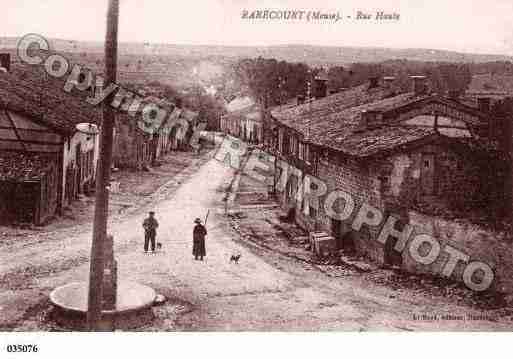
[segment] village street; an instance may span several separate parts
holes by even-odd
[[[474,315],[484,314],[449,301],[404,295],[398,296],[389,288],[364,281],[356,276],[333,279],[309,266],[266,250],[242,245],[226,220],[222,199],[234,174],[232,169],[211,158],[186,180],[176,191],[152,207],[160,224],[157,240],[163,243],[163,251],[154,255],[144,255],[142,248],[143,237],[141,224],[148,208],[109,227],[115,238],[115,250],[120,278],[138,281],[154,288],[169,299],[165,305],[154,308],[156,318],[153,324],[141,330],[350,330],[355,331],[378,330],[500,330],[512,329],[511,321],[501,318],[491,321],[446,321],[413,320],[413,315],[429,314]],[[60,240],[13,244],[2,247],[0,257],[0,330],[48,330],[42,315],[48,308],[48,295],[53,288],[70,282],[87,280],[89,267],[90,233],[86,232],[78,235]],[[208,220],[207,255],[205,262],[195,261],[191,254],[193,220],[197,217],[204,218],[208,209],[211,213]],[[240,264],[229,263],[230,256],[237,253],[242,255]]]

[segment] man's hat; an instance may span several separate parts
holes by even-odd
[[[194,223],[202,224],[201,223],[201,219],[200,218],[196,218],[194,221]]]
[[[150,215],[154,215],[156,213],[154,211],[150,211],[149,213]]]

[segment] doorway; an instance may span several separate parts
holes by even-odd
[[[331,223],[330,227],[331,233],[335,240],[337,250],[344,250],[344,252],[350,254],[354,254],[355,250],[355,234],[349,229],[348,231],[345,227],[344,222],[336,219],[331,219]]]

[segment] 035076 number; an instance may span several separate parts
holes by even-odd
[[[14,344],[10,345],[7,345],[7,352],[12,353],[27,353],[31,352],[35,353],[39,351],[39,349],[37,345],[33,344],[29,344],[25,345],[26,344]]]

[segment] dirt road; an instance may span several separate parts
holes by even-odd
[[[427,297],[395,296],[391,289],[364,281],[356,277],[333,279],[307,265],[256,247],[252,248],[241,245],[223,214],[224,189],[233,177],[233,170],[212,159],[191,176],[170,196],[152,207],[160,224],[158,240],[163,243],[163,251],[155,255],[145,255],[142,250],[142,221],[146,213],[140,213],[110,227],[115,237],[115,251],[118,261],[119,277],[138,281],[151,286],[171,299],[169,305],[155,308],[157,318],[150,330],[427,330],[509,330],[513,327],[511,321],[498,318],[487,320],[414,320],[413,315],[429,314],[474,315],[481,314],[455,303],[435,301]],[[40,318],[40,314],[48,305],[47,296],[54,287],[68,282],[87,279],[90,236],[88,232],[64,240],[32,242],[2,249],[0,269],[0,328],[10,330],[47,330]],[[211,213],[208,221],[207,256],[203,262],[193,260],[191,252],[193,221],[195,217],[204,217],[209,208]],[[242,257],[238,265],[229,262],[230,255],[240,253]],[[183,312],[177,311],[177,307],[189,308]]]

